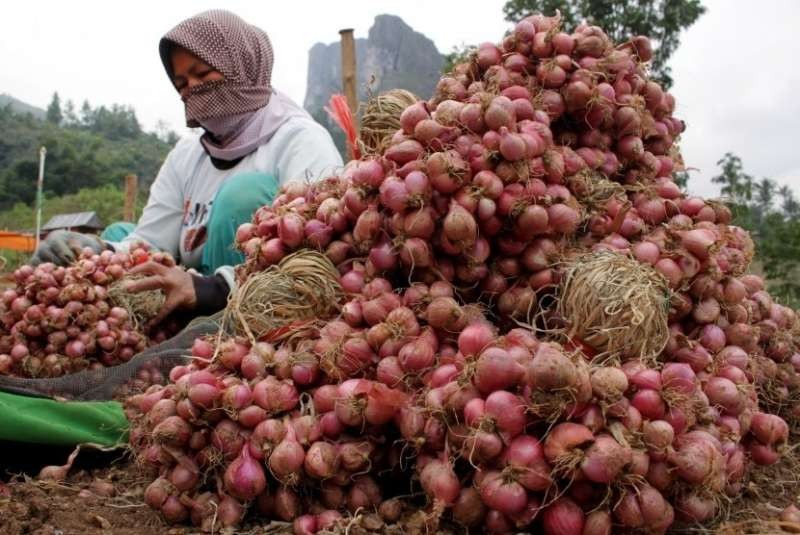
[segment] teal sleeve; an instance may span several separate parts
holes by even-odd
[[[91,443],[103,446],[114,446],[126,443],[129,425],[121,404],[113,401],[103,402],[64,402],[41,398],[31,397],[0,392],[0,440],[53,445],[75,445],[85,443]]]
[[[120,242],[135,230],[135,224],[128,222],[115,222],[106,227],[100,236],[101,239],[108,242]]]
[[[212,275],[219,267],[238,265],[244,261],[244,255],[235,248],[236,231],[241,224],[251,221],[256,210],[262,206],[270,204],[277,194],[278,182],[274,176],[259,172],[247,172],[229,177],[220,188],[212,204],[207,226],[208,238],[203,250],[201,272],[205,275]]]

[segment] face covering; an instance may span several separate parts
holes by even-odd
[[[192,88],[184,99],[187,127],[203,127],[206,132],[201,138],[201,143],[212,157],[229,161],[245,156],[267,142],[279,127],[292,117],[308,117],[307,113],[288,98],[275,92],[271,85],[271,74],[274,58],[271,44],[266,33],[246,22],[234,14],[223,10],[210,10],[179,23],[160,40],[159,49],[162,61],[171,81],[173,76],[170,54],[174,46],[181,46],[221,73],[225,79],[205,83]]]

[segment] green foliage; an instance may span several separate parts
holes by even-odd
[[[469,45],[463,43],[459,46],[454,46],[450,53],[444,56],[444,64],[442,68],[442,73],[447,73],[451,72],[456,64],[464,62],[468,60],[470,55],[474,53],[477,50],[477,46]]]
[[[712,178],[713,182],[720,185],[722,194],[727,198],[734,217],[734,222],[750,232],[756,245],[756,258],[763,268],[770,290],[779,301],[795,308],[800,308],[800,223],[800,205],[789,186],[778,187],[773,180],[766,178],[757,181],[745,171],[741,159],[728,151],[718,162],[720,173]]]
[[[52,120],[40,121],[29,114],[21,115],[14,112],[10,106],[0,107],[0,128],[5,134],[0,140],[0,209],[7,209],[18,203],[31,204],[35,198],[39,146],[47,147],[44,188],[45,194],[58,196],[71,194],[85,188],[96,188],[108,185],[120,186],[124,176],[130,173],[136,174],[146,189],[153,180],[171,145],[156,134],[143,132],[133,109],[125,106],[114,105],[109,108],[102,106],[94,109],[85,101],[78,118],[71,102],[67,102],[66,113],[62,115],[58,98],[56,93],[47,113]],[[167,132],[165,139],[174,140],[174,133]],[[56,106],[60,119],[56,122]]]
[[[90,210],[97,213],[103,224],[107,225],[123,219],[124,193],[121,188],[107,185],[96,188],[84,188],[75,193],[62,196],[46,195],[43,204],[42,222],[45,223],[55,215],[63,213],[72,213]],[[20,231],[31,231],[35,226],[35,210],[33,206],[17,203],[11,208],[0,213],[0,229]],[[136,213],[140,214],[143,209],[146,195],[138,195]]]
[[[25,252],[12,250],[0,249],[0,271],[7,273],[10,273],[25,264],[29,263],[31,256],[30,254]]]
[[[625,41],[636,35],[646,35],[653,41],[654,51],[651,68],[653,76],[667,88],[671,87],[672,82],[668,60],[678,47],[681,30],[690,27],[707,9],[702,6],[700,0],[654,0],[650,1],[634,0],[508,0],[502,9],[506,19],[515,23],[530,14],[538,12],[551,16],[559,10],[565,27],[570,29],[583,20],[600,27],[616,42]]]
[[[673,173],[673,180],[681,189],[685,189],[687,187],[689,178],[689,173],[686,171],[677,171]]]

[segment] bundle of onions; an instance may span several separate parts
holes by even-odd
[[[293,333],[299,324],[313,320],[323,320],[338,312],[342,294],[338,272],[326,256],[315,251],[303,249],[284,258],[277,264],[251,276],[241,285],[230,299],[225,312],[225,321],[232,325],[235,331],[254,340],[266,337],[275,341]],[[287,331],[281,328],[292,327]]]
[[[624,358],[655,362],[666,345],[668,337],[667,308],[669,293],[663,277],[650,267],[620,254],[609,252],[597,252],[578,257],[567,267],[558,295],[558,311],[560,316],[568,320],[567,337],[591,345],[599,354],[618,355]]]
[[[404,110],[419,100],[413,93],[402,89],[392,89],[371,98],[363,105],[358,133],[358,143],[363,155],[381,154],[388,146],[393,135],[401,128],[400,115]]]

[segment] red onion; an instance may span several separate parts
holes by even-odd
[[[641,389],[635,393],[631,400],[631,404],[646,418],[653,419],[660,419],[664,417],[666,406],[659,392],[649,389]]]
[[[593,482],[609,484],[614,480],[621,471],[631,460],[631,453],[629,448],[622,446],[611,437],[607,435],[599,435],[587,449],[581,465],[581,469],[586,478]]]
[[[420,474],[420,482],[425,492],[435,500],[443,503],[447,505],[453,505],[459,497],[460,491],[460,483],[451,466],[446,461],[436,460],[432,460],[423,468]]]
[[[497,96],[490,103],[484,115],[484,120],[487,126],[493,130],[500,131],[500,127],[514,128],[516,121],[515,110],[512,102],[509,98],[502,96]]]
[[[408,134],[412,134],[417,123],[430,117],[425,101],[418,101],[405,109],[401,114],[399,120],[404,132]]]
[[[269,457],[268,464],[271,473],[279,480],[287,482],[294,481],[305,460],[305,453],[302,447],[297,440],[293,428],[289,426],[286,434],[283,439],[274,449]]]
[[[391,146],[385,151],[384,156],[389,160],[399,165],[403,165],[420,158],[424,152],[424,147],[417,141],[412,139],[408,139]]]
[[[225,472],[224,478],[225,488],[232,496],[247,501],[252,500],[266,488],[266,480],[264,472],[259,463],[252,459],[249,452],[249,448],[246,444],[241,450],[240,454],[228,467]]]
[[[478,527],[483,521],[486,514],[486,506],[481,499],[480,495],[476,489],[472,487],[465,487],[460,490],[459,495],[453,506],[452,511],[454,519],[461,525],[467,527]]]
[[[294,535],[312,535],[317,532],[317,520],[315,516],[311,515],[303,515],[296,518],[293,523],[292,527]]]
[[[525,372],[524,368],[506,351],[500,348],[489,348],[482,352],[477,362],[476,371],[473,380],[478,390],[485,394],[517,385],[522,378]]]
[[[787,441],[788,436],[788,427],[786,423],[783,419],[776,415],[758,412],[752,416],[750,431],[762,444],[769,446]]]
[[[582,509],[573,501],[567,497],[561,497],[545,508],[542,521],[546,535],[580,535],[584,533],[585,518]]]
[[[526,407],[522,399],[512,393],[502,390],[498,390],[493,392],[486,397],[486,415],[493,418],[498,429],[504,437],[512,438],[522,433],[527,422],[526,413]]]
[[[501,472],[491,472],[484,477],[480,485],[479,490],[481,498],[484,504],[493,509],[505,514],[512,515],[522,512],[527,503],[527,491],[518,482],[505,478]]]

